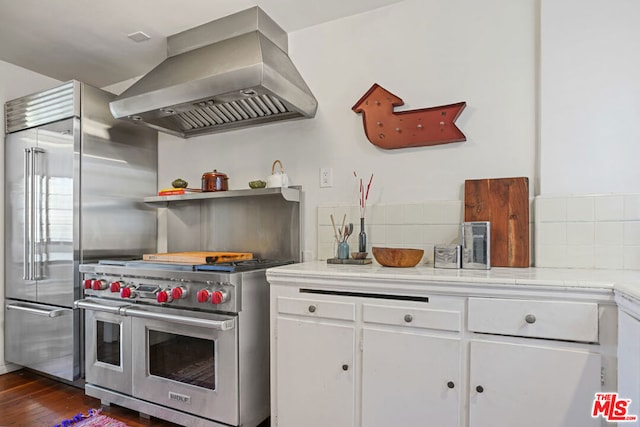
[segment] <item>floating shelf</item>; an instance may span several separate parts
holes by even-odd
[[[242,197],[254,197],[280,194],[285,200],[292,202],[300,202],[301,186],[292,186],[294,187],[280,188],[281,187],[273,188],[251,189],[234,190],[210,192],[198,192],[188,193],[181,195],[171,195],[146,197],[143,199],[145,204],[157,207],[165,207],[174,202],[194,201],[225,198]]]

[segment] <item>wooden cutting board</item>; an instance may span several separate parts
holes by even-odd
[[[464,213],[464,221],[490,221],[490,236],[491,266],[512,267],[530,267],[529,220],[529,201],[528,178],[524,177],[509,178],[465,180]]]
[[[157,253],[151,254],[143,254],[143,260],[146,261],[186,263],[199,264],[206,264],[208,260],[216,260],[212,262],[224,262],[242,260],[253,259],[253,253],[235,252],[216,252],[194,251],[192,252]]]

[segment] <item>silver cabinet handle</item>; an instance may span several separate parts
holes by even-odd
[[[122,315],[152,320],[166,321],[190,326],[203,327],[218,330],[225,331],[233,329],[235,326],[235,319],[230,319],[221,321],[204,319],[184,316],[180,316],[161,313],[150,312],[129,307],[124,307],[121,311]]]
[[[525,321],[529,324],[532,324],[536,322],[536,318],[535,315],[531,314],[527,314],[525,317]]]
[[[310,305],[308,308],[308,310],[310,313],[314,313],[317,309],[318,308],[314,305]]]
[[[36,315],[44,317],[52,318],[62,316],[73,311],[69,309],[58,308],[49,310],[30,305],[26,303],[21,303],[19,304],[9,304],[6,306],[7,310],[13,310],[25,312]]]
[[[407,323],[409,323],[413,321],[413,316],[410,314],[406,314],[404,317],[404,321]]]
[[[449,381],[447,384],[447,387],[451,389],[453,389],[455,387],[455,383],[453,381]]]

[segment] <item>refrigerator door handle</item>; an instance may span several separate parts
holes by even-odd
[[[6,307],[7,310],[14,310],[19,311],[26,312],[40,316],[52,318],[61,316],[68,313],[72,313],[72,310],[64,308],[55,308],[50,310],[41,308],[36,305],[25,303],[17,303],[15,304],[7,304]]]
[[[24,159],[24,244],[23,248],[24,252],[23,273],[23,280],[31,280],[31,216],[32,208],[31,204],[32,182],[32,148],[25,148]]]
[[[41,271],[38,265],[37,259],[39,259],[39,263],[42,263],[42,257],[36,258],[38,244],[41,239],[40,232],[39,234],[41,223],[41,187],[41,180],[36,177],[37,154],[46,152],[42,148],[36,147],[31,147],[32,159],[32,166],[31,170],[32,186],[32,197],[31,222],[32,236],[30,244],[31,256],[31,280],[37,280],[42,279],[40,272]]]

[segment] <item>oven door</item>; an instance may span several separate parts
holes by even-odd
[[[92,384],[131,395],[132,391],[131,330],[131,319],[120,315],[120,309],[131,304],[106,300],[84,299],[75,302],[75,306],[85,310],[85,375],[87,383]]]
[[[135,397],[227,424],[239,425],[238,370],[238,339],[235,316],[231,316],[150,306],[141,308],[135,307],[125,309],[126,315],[132,317],[133,393]]]

